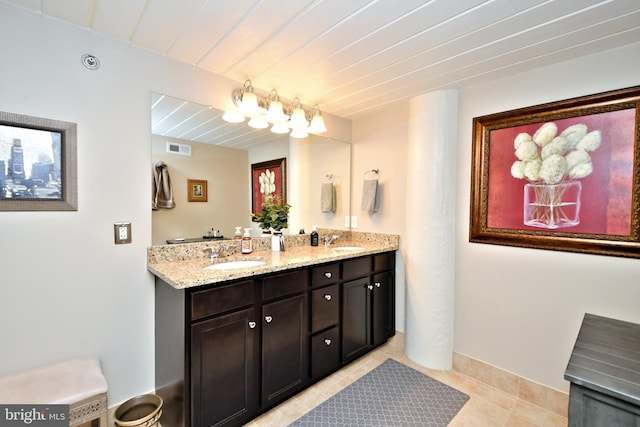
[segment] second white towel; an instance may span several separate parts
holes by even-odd
[[[370,214],[376,212],[378,209],[378,179],[371,179],[369,180],[364,180],[363,187],[362,197],[361,210]]]

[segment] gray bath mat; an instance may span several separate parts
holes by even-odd
[[[417,426],[424,427],[447,426],[469,398],[467,395],[398,362],[389,358],[379,366],[303,416],[290,425],[295,427],[362,426]]]

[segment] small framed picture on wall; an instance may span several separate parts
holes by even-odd
[[[207,180],[198,180],[188,179],[188,202],[208,202],[208,197]]]

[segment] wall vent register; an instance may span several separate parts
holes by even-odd
[[[186,144],[181,144],[167,141],[166,145],[166,149],[167,153],[173,154],[177,154],[187,156],[191,156],[191,146]]]

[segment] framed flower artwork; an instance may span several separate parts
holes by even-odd
[[[473,118],[472,172],[469,240],[473,242],[605,255],[640,258],[640,151],[639,146],[640,86],[638,86]]]
[[[286,157],[258,163],[251,164],[252,208],[252,213],[256,214],[260,212],[262,208],[262,201],[264,196],[273,196],[283,204],[286,204]]]

